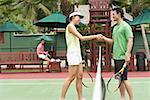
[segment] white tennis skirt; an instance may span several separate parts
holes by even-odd
[[[82,57],[80,52],[67,52],[67,59],[68,65],[78,65],[82,63]]]
[[[42,59],[43,59],[47,58],[47,55],[41,54],[39,54],[38,57]]]

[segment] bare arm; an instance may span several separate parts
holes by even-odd
[[[78,32],[75,26],[71,25],[69,25],[68,30],[69,28],[69,32],[73,34],[81,40],[84,41],[95,39],[97,38],[97,35],[83,36]]]
[[[114,42],[113,36],[111,40],[111,38],[108,38],[104,36],[101,34],[100,36],[99,34],[98,40],[101,41],[101,40],[110,44],[113,44]]]
[[[42,54],[47,54],[47,52],[45,51],[42,50],[44,49],[39,49],[39,53]]]
[[[39,44],[37,48],[37,53],[40,54],[47,54],[47,52],[43,50],[45,49],[43,48],[41,48]]]
[[[128,39],[127,49],[126,53],[130,54],[133,46],[133,38],[132,37]]]
[[[133,37],[129,37],[131,38],[128,38],[127,49],[127,50],[125,54],[125,60],[127,64],[129,64],[131,55],[131,51],[133,46]]]
[[[111,44],[115,43],[114,42],[113,38],[111,39],[112,38],[108,38],[104,36],[103,40],[108,43]]]

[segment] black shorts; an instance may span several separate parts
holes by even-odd
[[[120,71],[122,67],[125,62],[125,60],[114,60],[114,65],[115,63],[114,70],[115,74],[116,73]],[[129,67],[126,67],[123,74],[121,76],[121,80],[127,80],[128,68]]]

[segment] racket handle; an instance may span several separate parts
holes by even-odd
[[[123,67],[122,68],[119,72],[122,74],[123,74],[125,67],[126,69],[127,63],[124,63]]]
[[[127,64],[128,63],[124,63],[123,68],[126,68]]]

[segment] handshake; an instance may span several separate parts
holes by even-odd
[[[101,34],[96,34],[98,35],[94,35],[96,36],[96,40],[101,41],[105,41],[106,36],[105,38],[105,36]]]

